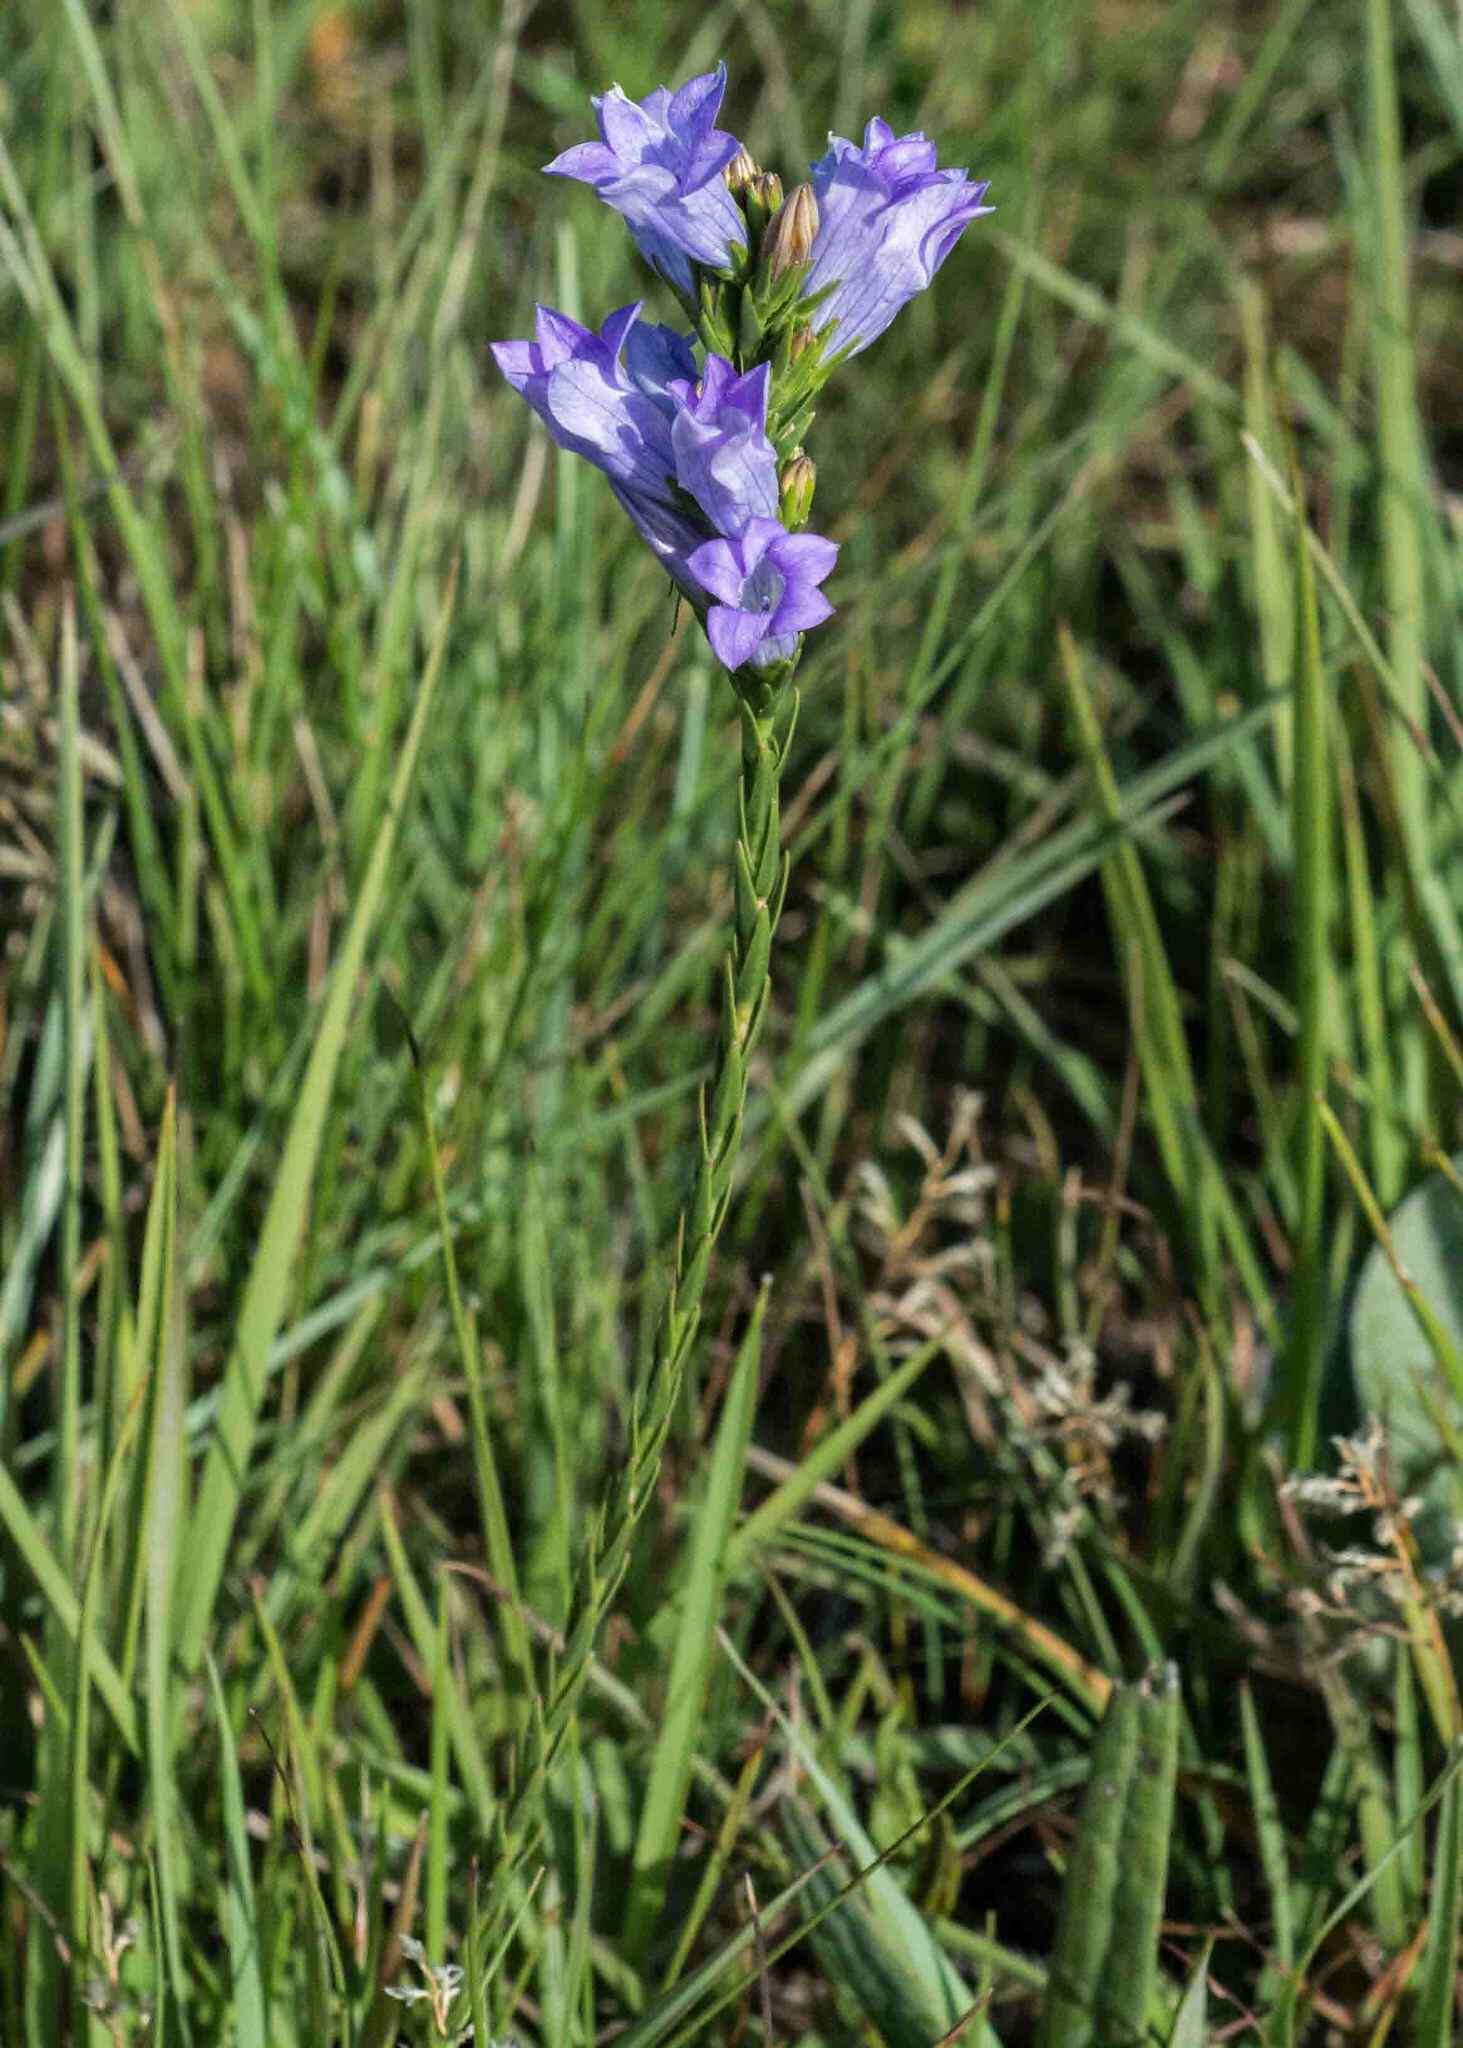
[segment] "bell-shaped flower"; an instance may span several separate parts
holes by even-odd
[[[791,657],[800,633],[832,616],[833,607],[817,587],[833,569],[839,548],[816,533],[789,534],[776,518],[755,517],[739,537],[706,541],[688,559],[688,569],[714,601],[706,616],[706,631],[715,654],[730,672],[749,662],[760,669]]]
[[[735,536],[743,532],[754,517],[774,518],[779,508],[779,480],[775,452],[766,432],[770,366],[764,363],[740,377],[727,359],[711,354],[698,384],[671,386],[677,408],[671,431],[677,481],[697,502],[718,534]]]
[[[810,316],[815,330],[837,321],[828,343],[830,357],[862,351],[885,330],[905,304],[928,285],[972,220],[994,210],[983,203],[989,182],[971,180],[963,169],[939,168],[935,146],[920,132],[897,138],[885,120],[869,121],[862,146],[832,135],[828,152],[809,168],[820,220],[802,295],[829,292]]]
[[[529,402],[559,446],[578,454],[603,471],[643,537],[681,588],[698,595],[685,567],[688,556],[705,537],[705,529],[676,490],[672,424],[677,407],[668,387],[694,381],[697,367],[688,340],[668,328],[638,322],[638,302],[612,313],[598,334],[550,308],[538,307],[534,340],[493,343],[494,358],[510,384]]]
[[[624,217],[642,254],[685,298],[694,299],[696,284],[692,262],[714,269],[731,267],[748,237],[744,217],[722,174],[741,149],[736,138],[714,126],[726,86],[725,65],[719,63],[714,71],[693,79],[673,93],[660,87],[637,104],[618,87],[592,99],[602,139],[570,147],[545,167],[549,173],[584,181]]]

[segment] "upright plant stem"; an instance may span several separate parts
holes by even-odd
[[[735,925],[723,965],[722,1015],[715,1070],[700,1097],[697,1152],[691,1186],[677,1225],[672,1265],[649,1373],[634,1402],[625,1457],[588,1540],[585,1563],[573,1592],[564,1638],[531,1754],[505,1809],[499,1866],[507,1873],[520,1861],[537,1829],[538,1794],[569,1728],[589,1670],[596,1638],[627,1567],[638,1524],[652,1493],[699,1322],[711,1258],[728,1209],[741,1135],[750,1061],[766,1010],[770,986],[770,951],[785,892],[788,867],[780,845],[780,780],[796,716],[797,698],[790,681],[766,693],[738,678],[741,730],[738,837],[735,843]],[[502,1886],[489,1916],[494,1928],[510,1908],[510,1888]]]
[[[712,1252],[726,1215],[742,1126],[749,1063],[766,1008],[770,984],[770,950],[787,877],[780,842],[779,782],[797,706],[792,690],[759,705],[742,698],[738,839],[735,848],[735,916],[733,937],[724,962],[722,1019],[716,1069],[700,1100],[698,1153],[692,1186],[678,1224],[672,1267],[649,1375],[631,1416],[631,1440],[618,1484],[603,1516],[575,1597],[546,1728],[551,1749],[582,1686],[595,1634],[626,1568],[635,1531],[654,1484],[699,1319]]]

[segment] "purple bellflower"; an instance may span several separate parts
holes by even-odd
[[[789,534],[776,518],[755,517],[740,537],[707,541],[688,558],[691,573],[714,599],[706,618],[706,631],[714,653],[730,672],[749,662],[760,669],[787,659],[794,653],[798,634],[832,616],[833,607],[817,587],[833,569],[839,550],[834,543],[814,533]]]
[[[920,131],[897,139],[888,123],[877,117],[868,122],[862,147],[830,134],[828,152],[809,168],[820,220],[803,291],[805,296],[833,287],[811,316],[815,330],[837,318],[828,346],[833,356],[862,351],[886,329],[904,305],[928,285],[972,219],[994,210],[983,203],[989,182],[970,180],[964,169],[938,168],[936,148]]]
[[[501,372],[543,420],[555,442],[603,470],[638,530],[679,586],[701,606],[705,595],[688,570],[689,555],[712,535],[739,537],[755,519],[770,520],[779,508],[779,480],[775,452],[765,430],[770,371],[766,364],[740,377],[724,358],[710,354],[700,378],[689,340],[669,328],[640,321],[638,302],[612,313],[598,334],[548,307],[537,308],[535,340],[492,344]]]
[[[500,370],[544,422],[555,442],[601,469],[647,543],[683,591],[698,595],[685,567],[688,557],[704,538],[704,529],[678,499],[673,484],[675,462],[671,432],[674,404],[667,387],[696,377],[695,362],[688,341],[668,328],[638,322],[638,302],[612,313],[598,334],[548,307],[537,308],[535,340],[494,343],[491,348]]]
[[[711,268],[729,268],[748,237],[745,220],[721,173],[741,148],[736,138],[713,125],[726,88],[725,65],[719,63],[714,71],[694,78],[674,93],[660,87],[637,104],[617,86],[592,100],[602,140],[568,148],[545,167],[549,173],[584,181],[624,217],[643,256],[687,299],[695,299],[693,261]]]
[[[771,367],[766,362],[740,377],[725,358],[711,354],[698,385],[674,384],[671,388],[678,407],[671,431],[678,483],[694,497],[718,534],[740,535],[753,517],[775,518],[779,502],[779,482],[775,453],[765,431]]]

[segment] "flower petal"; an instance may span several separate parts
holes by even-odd
[[[833,615],[834,607],[821,591],[811,585],[789,583],[771,618],[771,628],[778,632],[803,631],[820,624]]]
[[[706,623],[707,636],[717,657],[728,670],[735,670],[750,659],[767,635],[769,623],[765,615],[747,613],[717,604],[710,609]]]
[[[654,115],[629,99],[617,85],[600,98],[597,109],[603,141],[614,155],[622,169],[637,162],[656,142],[661,125]]]
[[[689,555],[687,565],[704,590],[727,606],[735,608],[740,598],[745,572],[731,543],[719,538],[702,543]]]
[[[547,168],[555,174],[581,178],[624,217],[643,256],[685,297],[695,292],[694,262],[715,269],[727,268],[747,239],[745,220],[721,174],[740,146],[735,138],[714,127],[725,86],[725,68],[691,79],[673,95],[663,86],[636,104],[617,86],[594,100],[601,141],[579,145],[558,155]]]
[[[713,126],[725,92],[727,77],[725,62],[719,62],[713,70],[689,80],[677,90],[671,99],[666,114],[666,125],[695,144],[701,141]]]
[[[897,139],[883,120],[870,121],[862,150],[833,135],[828,153],[811,166],[810,177],[819,205],[819,229],[803,294],[824,294],[811,319],[816,330],[831,326],[833,355],[858,352],[879,336],[908,301],[927,286],[971,220],[989,209],[983,203],[987,185],[971,181],[963,170],[939,167],[934,147],[920,131]]]
[[[791,658],[796,650],[797,641],[795,634],[780,634],[769,632],[753,658],[753,666],[758,669],[764,669]]]
[[[534,372],[535,345],[526,341],[491,342],[490,350],[501,372],[514,389],[521,392],[528,379]]]
[[[592,141],[575,145],[561,153],[542,168],[546,174],[572,178],[595,184],[618,175],[619,164],[614,152],[602,142]]]
[[[625,346],[627,338],[637,321],[643,301],[636,301],[613,312],[605,321],[601,329],[601,340],[612,358],[619,358]]]
[[[776,564],[792,580],[807,584],[820,584],[831,572],[838,558],[839,545],[816,533],[804,532],[787,535],[768,550]]]
[[[741,541],[740,550],[747,574],[760,563],[776,540],[789,538],[779,520],[769,516],[758,516],[750,519]]]
[[[535,339],[544,356],[544,369],[551,369],[563,360],[569,360],[582,353],[592,352],[596,339],[591,330],[552,308],[541,305],[536,307]]]

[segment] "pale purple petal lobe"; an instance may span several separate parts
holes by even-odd
[[[708,614],[706,628],[709,640],[718,658],[729,671],[734,671],[750,660],[768,634],[767,619],[719,605],[712,607]]]

